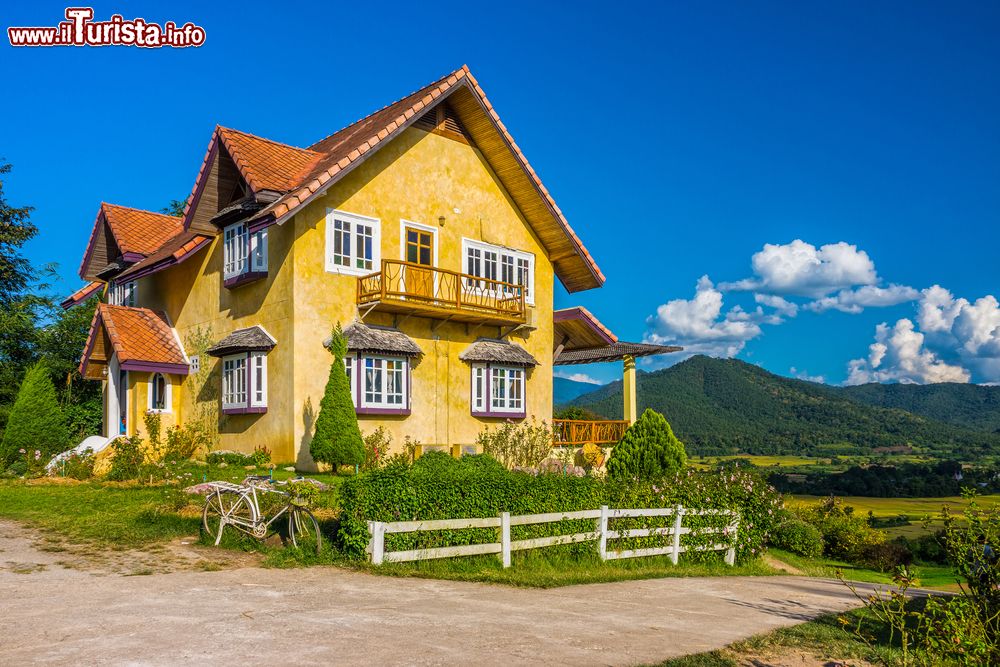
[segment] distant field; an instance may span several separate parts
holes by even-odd
[[[732,456],[698,456],[689,458],[689,463],[694,466],[706,468],[711,467],[722,461],[737,459],[749,460],[755,467],[793,467],[814,465],[822,463],[829,463],[829,458],[816,458],[793,455],[778,456],[748,455],[734,455]]]
[[[903,514],[909,517],[911,525],[886,528],[885,532],[891,536],[915,537],[928,532],[923,523],[926,516],[934,519],[928,529],[932,531],[941,526],[941,521],[937,518],[943,507],[947,506],[952,513],[960,513],[969,502],[960,497],[924,498],[884,498],[862,497],[841,497],[845,504],[854,507],[857,513],[866,514],[870,511],[876,516],[882,518],[893,517]],[[1000,495],[987,495],[976,498],[981,507],[992,507],[1000,504]],[[794,497],[795,501],[810,504],[822,501],[824,497],[799,495]]]

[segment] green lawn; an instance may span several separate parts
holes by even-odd
[[[770,548],[770,553],[776,558],[800,570],[808,576],[835,578],[840,571],[847,580],[889,585],[892,583],[892,574],[880,572],[827,557],[815,558],[806,558],[787,552]],[[954,590],[957,580],[950,566],[930,564],[916,564],[912,569],[918,580],[917,587],[946,590]]]
[[[711,468],[720,462],[735,459],[748,459],[754,466],[763,468],[770,467],[794,467],[815,465],[830,461],[829,457],[824,458],[806,457],[794,455],[773,456],[755,455],[734,455],[730,456],[698,456],[690,457],[688,461],[692,465],[699,468]]]

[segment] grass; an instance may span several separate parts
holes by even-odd
[[[827,557],[815,558],[807,558],[781,550],[771,549],[769,553],[779,560],[800,570],[808,576],[828,578],[836,578],[839,571],[846,580],[888,585],[892,583],[892,574],[880,572]],[[951,567],[943,565],[929,564],[916,564],[913,569],[918,581],[914,586],[940,590],[955,590],[957,579]]]
[[[864,610],[855,610],[841,615],[833,614],[820,617],[812,621],[776,630],[735,643],[725,649],[691,655],[662,662],[660,667],[735,667],[742,664],[773,664],[767,657],[791,653],[806,654],[816,660],[816,664],[836,664],[844,660],[859,659],[879,664],[898,664],[901,660],[902,654],[895,644],[889,640],[888,628],[875,620]],[[864,620],[868,629],[874,633],[875,640],[870,646],[844,628],[838,619],[842,616],[855,624],[860,619]]]
[[[733,455],[731,456],[695,456],[688,459],[690,464],[699,468],[712,468],[720,462],[734,459],[749,460],[754,466],[762,468],[777,467],[795,467],[816,465],[829,460],[829,456],[825,458],[807,457],[792,455],[773,456],[759,455]]]

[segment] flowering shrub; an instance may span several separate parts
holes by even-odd
[[[57,465],[53,466],[52,473],[78,480],[85,480],[93,477],[95,462],[95,456],[89,448],[82,452],[78,452],[74,451],[60,461]]]
[[[505,511],[515,515],[597,509],[604,504],[614,508],[640,508],[671,507],[682,503],[686,508],[734,510],[740,518],[735,544],[738,560],[752,559],[760,553],[781,507],[780,496],[754,473],[739,470],[720,473],[687,471],[652,482],[615,482],[589,476],[565,475],[561,463],[558,472],[508,470],[486,455],[457,458],[427,454],[412,466],[399,458],[383,468],[348,479],[341,488],[341,522],[337,537],[341,550],[355,558],[362,558],[369,539],[367,522],[494,517]],[[386,535],[386,550],[440,547],[496,541],[495,529],[468,529]],[[594,530],[593,519],[511,527],[513,540]],[[673,523],[671,517],[653,517],[646,519],[615,519],[615,528],[658,527]],[[667,544],[670,537],[655,536],[616,541],[616,548],[637,548]],[[684,519],[684,525],[695,528],[703,526],[724,527],[729,517],[691,516]],[[686,545],[719,540],[717,535],[685,535]],[[597,550],[595,541],[572,545],[575,550]],[[721,558],[721,554],[705,554],[706,558]]]
[[[392,436],[383,426],[379,426],[375,431],[363,437],[364,453],[364,461],[361,466],[361,470],[366,471],[380,467],[386,461],[392,441]]]

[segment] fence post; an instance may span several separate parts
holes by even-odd
[[[736,539],[739,522],[739,518],[737,515],[730,526],[731,532],[730,538],[731,540],[731,547],[727,550],[725,558],[725,563],[730,566],[735,566],[735,558],[736,550],[735,552]]]
[[[374,565],[382,565],[384,557],[384,547],[385,525],[383,522],[369,522],[369,530],[372,536],[372,547],[371,560]]]
[[[501,538],[501,554],[502,564],[505,569],[511,567],[511,550],[510,527],[510,516],[509,512],[503,512],[500,516]]]
[[[598,521],[599,541],[599,556],[601,561],[607,561],[607,542],[609,507],[603,504],[600,509],[600,517]]]
[[[678,563],[680,547],[680,538],[682,522],[682,518],[684,513],[684,507],[678,504],[675,508],[675,518],[672,536],[673,540],[672,544],[671,561],[673,565],[677,565]]]

